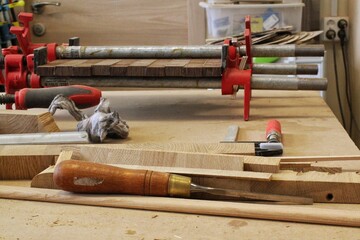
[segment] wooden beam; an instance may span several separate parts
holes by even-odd
[[[108,59],[72,60],[67,59],[65,60],[58,60],[38,67],[40,76],[119,76],[148,77],[200,77],[221,77],[220,60],[216,59]]]
[[[298,206],[286,205],[264,204],[258,204],[235,202],[196,200],[189,199],[156,197],[109,195],[95,195],[73,194],[57,190],[8,186],[0,186],[0,198],[60,203],[95,206],[112,207],[135,209],[170,212],[187,213],[218,216],[222,216],[285,221],[322,224],[359,227],[360,225],[360,212],[352,210],[342,210],[327,208],[321,208],[316,206]]]

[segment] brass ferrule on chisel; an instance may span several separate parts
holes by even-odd
[[[182,197],[190,197],[190,192],[191,178],[189,177],[179,175],[175,174],[170,174],[168,185],[168,194],[169,196]]]

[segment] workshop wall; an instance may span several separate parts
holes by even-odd
[[[360,90],[360,86],[356,79],[360,72],[357,66],[360,64],[360,54],[357,50],[356,45],[360,39],[360,34],[356,26],[359,26],[360,22],[360,17],[358,13],[360,9],[360,2],[355,0],[342,0],[338,2],[337,16],[350,16],[349,31],[349,38],[348,47],[350,67],[350,75],[352,94],[352,102],[354,117],[357,122],[360,122],[360,111],[358,110],[360,101],[360,96],[356,96],[356,92]],[[341,117],[340,110],[337,98],[335,78],[335,73],[333,55],[333,48],[332,43],[324,42],[326,50],[326,76],[329,82],[328,88],[325,99],[327,103],[340,121],[341,123]],[[347,129],[349,132],[350,118],[350,113],[346,103],[345,84],[345,72],[342,57],[342,53],[340,43],[336,43],[336,54],[338,70],[340,95]],[[320,15],[320,19],[326,16],[331,16],[331,0],[321,0]],[[359,129],[356,128],[356,124],[353,124],[352,131],[350,135],[358,147],[360,147],[360,136]]]
[[[360,1],[356,0],[349,0],[348,7],[349,11],[348,12],[350,19],[350,28],[349,49],[350,75],[352,90],[352,96],[353,94],[352,102],[354,115],[356,123],[360,123],[360,95],[357,93],[360,92],[360,85],[359,81],[360,71],[360,51],[358,46],[360,39],[360,32],[359,28],[360,24]],[[357,146],[360,147],[360,134],[359,129],[355,128],[352,134],[353,135],[353,139]]]
[[[76,36],[81,38],[81,44],[88,45],[156,45],[179,44],[187,44],[187,0],[174,0],[170,1],[162,0],[127,0],[117,1],[105,0],[101,1],[87,0],[79,0],[75,1],[67,0],[60,0],[61,6],[45,6],[42,14],[34,14],[34,20],[32,25],[37,24],[45,28],[45,32],[43,36],[39,37],[33,36],[34,42],[58,42],[56,43],[68,42],[68,38]],[[27,1],[26,9],[31,13],[31,3],[37,0]]]

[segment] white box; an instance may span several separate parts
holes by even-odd
[[[199,5],[206,9],[207,23],[207,38],[217,38],[235,35],[243,32],[245,27],[244,20],[247,15],[251,16],[252,26],[252,32],[257,32],[270,29],[277,27],[281,27],[290,25],[294,27],[294,31],[301,31],[301,25],[303,3],[293,3],[271,4],[211,4],[204,2],[200,2]]]

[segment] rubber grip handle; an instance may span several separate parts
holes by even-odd
[[[35,89],[25,88],[15,93],[15,101],[16,109],[42,108],[48,108],[54,98],[59,94],[61,94],[67,97],[73,101],[77,107],[81,109],[90,107],[95,106],[100,102],[101,95],[101,91],[95,88],[86,86],[78,85],[74,85],[70,86],[66,86],[47,88],[43,88]]]
[[[79,193],[114,193],[138,195],[167,196],[168,194],[168,185],[170,174],[145,170],[136,170],[126,169],[108,165],[85,161],[73,160],[67,160],[56,165],[53,176],[54,183],[62,190]]]
[[[279,121],[272,119],[274,120],[270,120],[267,122],[266,133],[266,138],[268,142],[281,142],[282,134],[281,129],[281,125]]]

